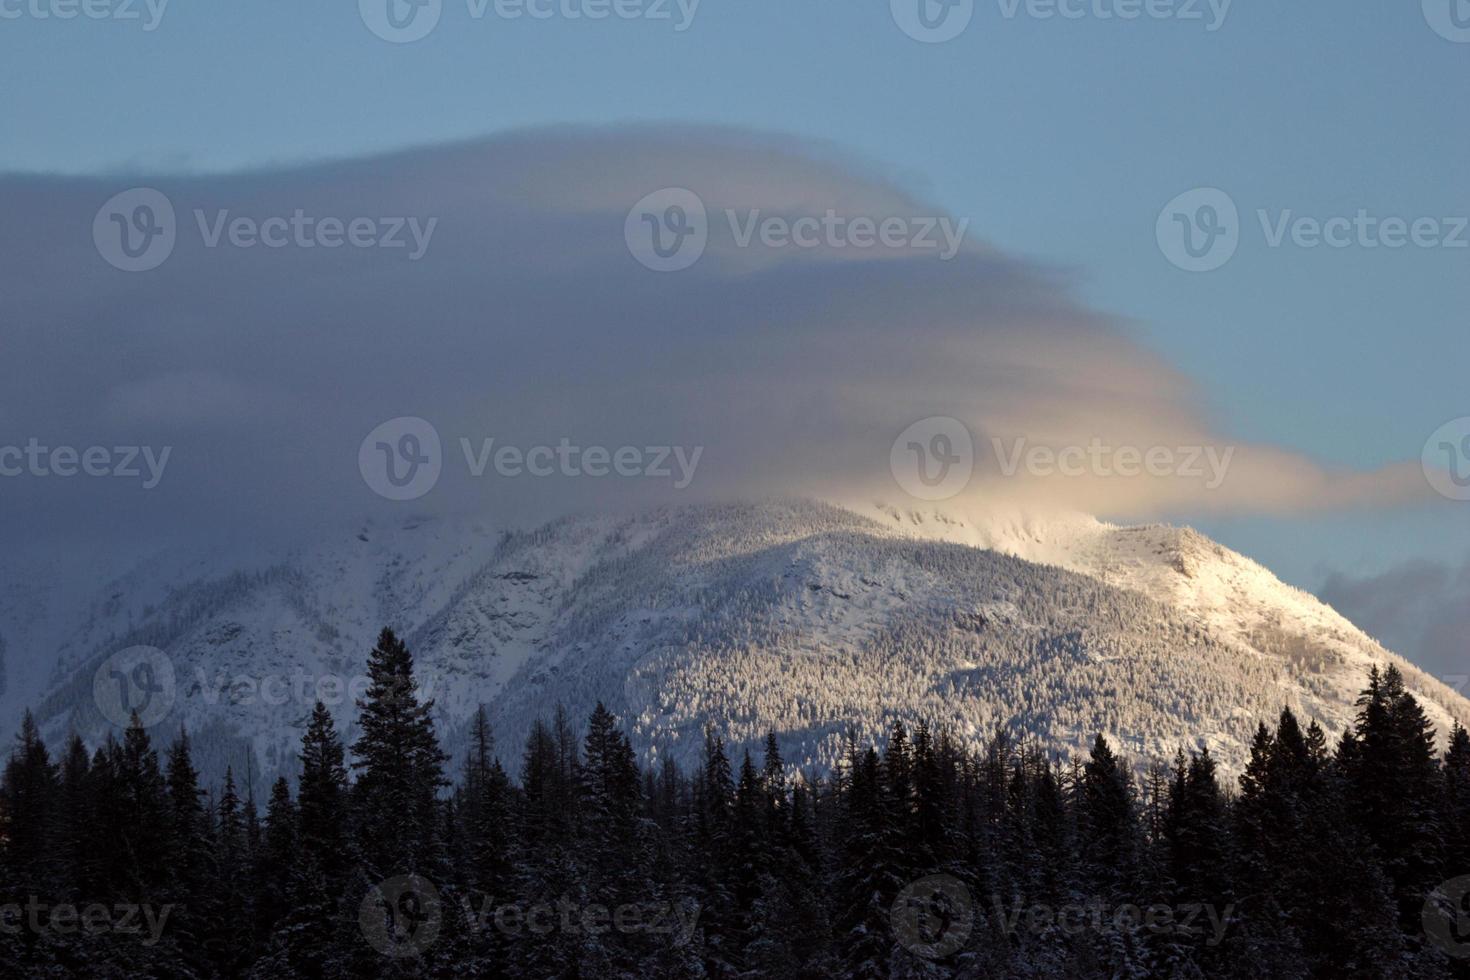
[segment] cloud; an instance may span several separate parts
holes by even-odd
[[[127,426],[149,426],[161,429],[214,427],[225,429],[253,424],[285,424],[300,412],[290,396],[243,384],[214,371],[186,371],[154,375],[136,380],[123,381],[113,388],[103,410],[106,415]]]
[[[913,422],[936,414],[961,419],[975,435],[977,474],[955,504],[983,508],[1003,502],[1083,510],[1117,518],[1385,506],[1419,499],[1428,491],[1415,463],[1344,473],[1279,447],[1243,444],[1209,425],[1194,385],[1112,320],[1079,304],[1061,273],[995,251],[975,226],[953,259],[901,244],[860,248],[824,233],[812,248],[739,241],[751,218],[903,220],[907,229],[960,220],[830,147],[781,137],[699,128],[637,127],[605,130],[550,129],[369,159],[234,175],[95,178],[3,177],[0,284],[7,357],[0,359],[0,411],[16,441],[35,434],[52,442],[166,442],[175,446],[168,482],[148,499],[97,486],[25,484],[3,488],[31,508],[30,530],[76,523],[79,511],[101,526],[312,523],[324,514],[391,506],[367,489],[356,466],[359,441],[383,420],[412,414],[432,421],[446,446],[445,476],[416,507],[535,519],[565,510],[667,499],[802,493],[904,502],[888,460],[893,440]],[[540,444],[704,447],[695,484],[677,495],[657,479],[472,478],[459,439],[525,448]],[[1223,482],[1207,490],[1207,476],[1046,475],[1034,465],[1006,474],[1001,458],[1022,439],[1026,448],[1119,447],[1231,453]],[[136,185],[161,190],[177,213],[177,239],[169,258],[152,271],[124,273],[105,262],[93,242],[93,217],[111,196]],[[630,207],[661,187],[693,190],[709,213],[709,247],[688,270],[662,273],[640,266],[624,240]],[[402,247],[328,246],[291,225],[367,221],[375,242],[397,221]],[[259,230],[276,218],[282,247],[232,245],[237,221]]]
[[[1464,693],[1470,690],[1470,652],[1470,557],[1458,567],[1423,559],[1409,561],[1376,575],[1362,576],[1333,572],[1319,591],[1320,597],[1385,645],[1407,657]]]

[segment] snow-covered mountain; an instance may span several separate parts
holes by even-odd
[[[1470,722],[1470,702],[1387,651],[1315,598],[1281,583],[1260,566],[1185,528],[1111,526],[1086,517],[970,521],[941,513],[794,502],[661,509],[636,516],[568,517],[531,532],[509,533],[470,523],[421,519],[362,524],[290,550],[231,561],[220,554],[157,556],[117,578],[86,603],[62,612],[43,576],[0,588],[0,628],[9,683],[2,702],[12,720],[30,703],[53,739],[74,728],[96,741],[110,726],[93,693],[98,670],[118,650],[144,644],[164,651],[175,679],[170,710],[155,729],[163,739],[181,722],[193,734],[207,772],[249,765],[258,780],[291,770],[303,721],[318,696],[349,726],[368,651],[383,624],[407,636],[448,746],[458,748],[476,704],[488,704],[504,758],[513,769],[528,726],[560,704],[579,722],[599,699],[628,720],[641,753],[693,761],[711,724],[738,748],[776,730],[788,761],[828,766],[842,753],[845,732],[875,736],[897,719],[925,718],[976,741],[1004,728],[1056,751],[1079,752],[1100,729],[1138,758],[1163,757],[1202,738],[1230,771],[1241,765],[1255,724],[1290,706],[1335,732],[1349,723],[1369,665],[1395,662],[1443,732],[1454,718]]]

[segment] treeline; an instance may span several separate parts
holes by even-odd
[[[924,724],[895,726],[882,748],[854,744],[831,777],[795,774],[782,763],[776,739],[735,759],[711,736],[698,771],[640,766],[616,719],[599,705],[579,734],[562,712],[535,728],[507,773],[481,710],[464,765],[452,781],[404,644],[385,629],[370,657],[357,739],[345,747],[329,712],[318,703],[301,740],[301,779],[272,785],[262,815],[229,773],[218,795],[202,790],[183,731],[161,754],[140,725],[91,752],[74,736],[54,759],[28,715],[0,782],[0,976],[109,977],[805,978],[1028,977],[1470,978],[1470,736],[1457,726],[1441,759],[1430,724],[1394,669],[1370,674],[1354,727],[1330,746],[1325,732],[1283,711],[1274,728],[1260,726],[1238,787],[1224,787],[1206,749],[1137,777],[1100,735],[1087,759],[1062,763],[1000,736],[976,752]]]

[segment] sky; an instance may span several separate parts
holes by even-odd
[[[887,476],[852,461],[924,414],[964,416],[982,448],[993,438],[1079,443],[1100,432],[1128,442],[1236,446],[1235,477],[1222,492],[1074,480],[1055,501],[1038,480],[980,484],[1125,519],[1186,521],[1334,602],[1409,655],[1446,669],[1464,657],[1453,629],[1408,624],[1391,611],[1412,602],[1435,604],[1416,622],[1453,623],[1469,597],[1470,505],[1429,491],[1418,460],[1433,432],[1470,411],[1463,369],[1470,351],[1468,214],[1470,52],[1462,3],[1357,4],[980,2],[926,11],[951,39],[928,43],[914,3],[623,0],[624,16],[590,19],[596,0],[487,7],[465,0],[394,9],[425,37],[399,44],[384,3],[106,3],[68,20],[66,0],[0,0],[0,200],[6,200],[0,299],[2,445],[39,436],[88,445],[97,418],[177,444],[182,475],[151,498],[96,501],[96,488],[10,483],[9,531],[41,539],[95,523],[93,532],[311,516],[345,495],[313,463],[385,401],[401,406],[372,417],[437,413],[445,439],[511,431],[523,443],[574,437],[706,445],[705,473],[731,491],[877,486]],[[901,253],[876,264],[729,247],[717,234],[723,208],[943,216],[966,223],[966,249],[941,268]],[[203,249],[188,211],[437,214],[441,223],[418,265],[383,251],[355,264],[345,254]],[[692,187],[712,212],[711,257],[675,276],[628,266],[621,221],[641,193]],[[183,215],[177,257],[153,272],[127,274],[100,262],[87,230],[104,200],[133,186],[159,187]],[[1235,251],[1217,267],[1195,272],[1168,229],[1224,200],[1234,209]],[[1317,246],[1296,219],[1356,218],[1426,223],[1425,245],[1385,246],[1382,229]],[[463,503],[480,491],[447,484],[434,499]],[[587,505],[583,486],[536,502]],[[795,415],[777,402],[803,391]]]

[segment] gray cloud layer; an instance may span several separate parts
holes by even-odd
[[[939,216],[942,212],[827,147],[719,130],[541,131],[366,160],[230,176],[97,179],[1,177],[0,278],[0,444],[173,445],[166,480],[153,492],[109,480],[1,480],[0,536],[198,534],[209,528],[290,532],[329,515],[394,507],[371,494],[357,472],[357,445],[378,422],[406,414],[433,420],[446,442],[446,476],[419,509],[480,509],[521,520],[672,495],[657,480],[470,479],[456,440],[514,443],[705,446],[695,484],[679,498],[791,493],[903,500],[888,470],[889,445],[908,424],[932,414],[959,417],[975,431],[980,469],[961,505],[1019,502],[1125,517],[1216,512],[1286,511],[1402,503],[1425,493],[1417,462],[1370,473],[1336,473],[1281,448],[1238,445],[1225,485],[1207,492],[1199,479],[1002,477],[989,440],[1025,437],[1031,445],[1231,446],[1207,424],[1191,383],[1107,319],[1075,303],[1062,276],[984,247],[982,227],[953,261],[907,250],[739,248],[727,231],[723,208],[786,215]],[[411,262],[406,249],[205,248],[194,210],[211,223],[220,215],[439,219],[425,255]],[[693,269],[661,275],[634,262],[622,233],[632,203],[669,185],[694,189],[711,210],[711,247]],[[179,214],[178,246],[161,268],[131,275],[106,265],[92,244],[92,218],[113,193],[140,184],[165,192]]]
[[[1319,591],[1320,597],[1389,648],[1395,650],[1466,694],[1470,694],[1470,650],[1466,643],[1470,633],[1470,558],[1457,568],[1437,561],[1419,560],[1404,563],[1378,575],[1358,576],[1333,572]]]

